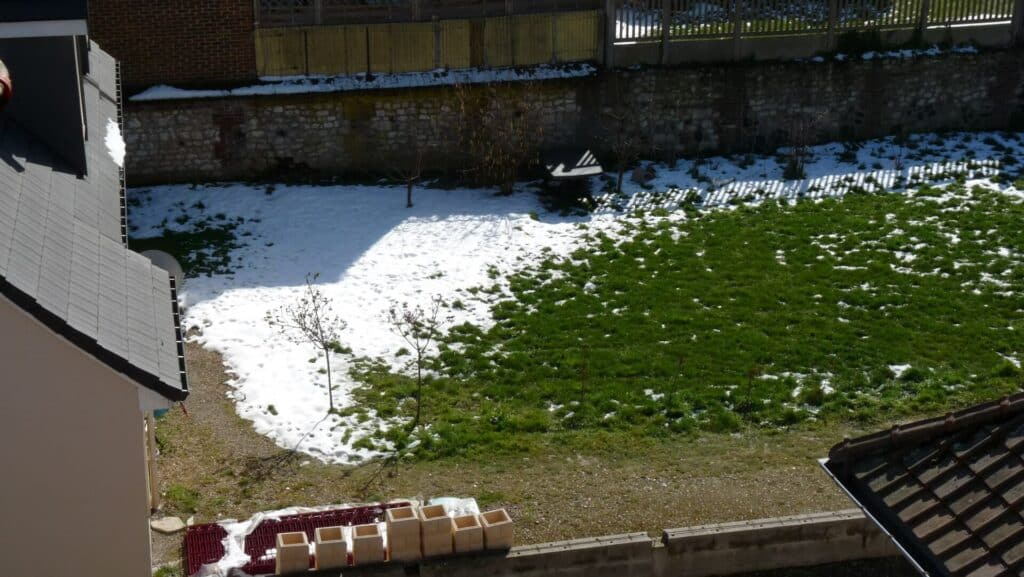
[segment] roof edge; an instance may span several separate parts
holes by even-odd
[[[0,276],[0,292],[22,309],[53,331],[63,337],[111,368],[123,374],[138,384],[159,394],[171,401],[184,401],[188,395],[187,380],[184,370],[184,357],[179,354],[179,363],[181,367],[182,388],[177,388],[166,383],[156,376],[133,365],[127,360],[106,349],[95,340],[76,329],[52,312],[46,309],[26,293],[13,285],[4,278]],[[177,310],[176,294],[172,292],[173,309]],[[180,336],[180,323],[175,329]]]
[[[952,433],[1024,412],[1024,392],[1006,396],[999,400],[984,403],[946,414],[945,416],[926,419],[902,425],[895,425],[889,430],[853,439],[846,439],[829,450],[829,461],[841,463],[881,449],[895,448],[915,444],[930,437],[938,430],[948,433]]]
[[[832,464],[829,459],[819,459],[818,463],[825,472],[841,490],[859,509],[864,515],[880,529],[885,536],[889,538],[902,555],[911,565],[914,569],[924,577],[930,577],[930,573],[922,566],[915,557],[894,534],[897,530],[884,523],[872,513],[869,509],[838,477],[832,469]]]

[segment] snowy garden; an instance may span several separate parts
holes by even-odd
[[[473,442],[505,447],[533,434],[597,430],[670,435],[812,425],[818,419],[867,419],[941,409],[1014,389],[1024,351],[1021,338],[1024,238],[1021,234],[1024,134],[986,133],[917,136],[810,148],[801,162],[805,178],[782,179],[793,154],[721,157],[652,165],[654,179],[613,192],[613,176],[594,182],[591,194],[554,208],[532,183],[520,183],[512,196],[498,196],[490,189],[416,187],[413,208],[405,208],[405,188],[384,183],[344,186],[216,184],[143,188],[129,191],[130,236],[174,244],[191,275],[184,286],[185,326],[201,344],[222,353],[232,375],[232,397],[238,413],[281,446],[299,449],[326,462],[357,463],[395,447],[424,442],[446,455],[471,450]],[[266,320],[304,296],[309,273],[318,273],[314,285],[345,325],[329,349],[336,412],[329,413],[324,353],[284,333]],[[431,306],[437,299],[442,336],[431,347],[424,400],[424,432],[414,442],[402,437],[413,411],[410,344],[397,332],[388,310]]]

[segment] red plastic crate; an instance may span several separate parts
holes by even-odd
[[[356,525],[383,521],[385,509],[408,506],[407,502],[392,503],[282,516],[278,519],[265,519],[245,539],[244,550],[251,560],[241,569],[251,575],[274,574],[276,561],[272,558],[261,558],[276,547],[276,534],[284,532],[304,531],[311,542],[315,540],[315,530],[320,527]],[[184,541],[184,557],[189,575],[195,574],[203,564],[214,563],[224,556],[223,541],[227,533],[219,524],[205,524],[188,527]]]

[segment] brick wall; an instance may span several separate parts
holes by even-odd
[[[128,93],[156,84],[169,84],[179,86],[218,86],[251,82],[256,79],[253,0],[89,0],[89,31],[94,40],[122,63],[122,85]]]

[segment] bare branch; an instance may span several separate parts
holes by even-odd
[[[333,313],[330,299],[315,285],[320,273],[311,273],[306,276],[305,289],[302,296],[295,302],[285,306],[272,313],[268,312],[266,319],[269,325],[278,329],[280,333],[292,342],[298,344],[311,344],[324,354],[328,384],[329,411],[334,412],[332,377],[330,363],[330,353],[339,346],[341,333],[348,325]]]

